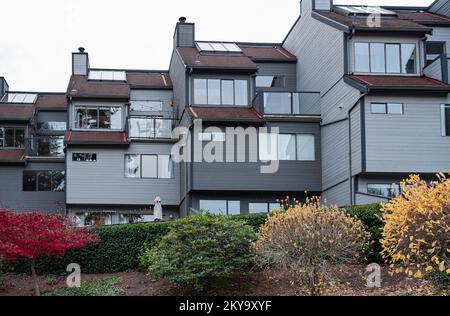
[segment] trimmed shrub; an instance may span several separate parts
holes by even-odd
[[[450,182],[450,178],[442,174],[437,174],[438,180],[428,184],[417,175],[411,175],[409,179],[402,181],[401,185],[403,193],[383,206],[382,210],[386,212],[385,217],[386,224],[383,230],[382,249],[382,255],[391,266],[396,273],[404,273],[410,277],[420,278],[436,272],[450,274]]]
[[[383,213],[381,210],[381,204],[369,204],[371,205],[353,206],[348,206],[342,209],[344,212],[350,216],[358,218],[363,224],[366,230],[371,234],[373,243],[368,252],[367,257],[368,262],[376,262],[380,263],[384,261],[383,260],[381,254],[381,250],[382,250],[380,241],[382,237],[382,230],[384,226],[383,217]]]
[[[310,295],[322,295],[327,287],[333,280],[332,268],[337,268],[341,264],[359,263],[363,258],[364,252],[370,240],[370,234],[366,232],[360,220],[349,216],[336,207],[328,207],[320,204],[320,198],[311,198],[304,205],[299,204],[285,212],[275,213],[270,217],[262,228],[258,239],[252,246],[257,256],[258,262],[262,267],[273,267],[289,269],[298,274],[307,288]]]
[[[114,273],[139,269],[139,256],[143,250],[144,243],[151,245],[158,241],[161,237],[169,231],[171,226],[178,221],[173,221],[169,222],[159,222],[140,224],[135,224],[108,226],[92,228],[94,232],[98,233],[100,241],[98,243],[89,245],[82,249],[68,251],[64,257],[60,259],[40,256],[36,261],[36,269],[39,274],[50,274],[63,275],[67,274],[66,269],[67,265],[71,263],[76,263],[80,264],[82,273]],[[244,214],[229,217],[236,220],[242,220],[252,226],[257,232],[267,216],[267,214]],[[11,264],[16,273],[28,273],[29,269],[29,264],[23,260],[19,260]]]
[[[219,278],[227,278],[234,274],[247,270],[252,264],[252,256],[250,252],[250,244],[257,237],[254,229],[242,220],[237,220],[226,216],[207,213],[202,213],[184,218],[174,224],[168,234],[162,237],[156,245],[152,246],[147,245],[145,251],[141,257],[141,264],[148,269],[150,276],[167,278],[176,284],[190,287],[198,291],[208,289],[209,281]]]

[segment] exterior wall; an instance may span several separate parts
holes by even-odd
[[[143,112],[133,113],[130,108],[130,114],[135,114],[162,115],[166,116],[173,111],[172,103],[173,97],[173,92],[170,90],[143,90],[139,89],[139,90],[133,89],[135,90],[131,90],[130,101],[160,101],[163,103],[163,107],[162,112],[153,112],[149,113]]]
[[[186,105],[186,90],[187,92],[186,85],[188,84],[186,81],[186,70],[176,50],[174,50],[170,66],[169,71],[173,86],[173,104],[178,118],[180,118]]]
[[[297,191],[302,192],[306,191],[317,192],[321,192],[321,166],[320,159],[321,155],[320,140],[320,129],[318,123],[289,123],[271,122],[269,126],[275,126],[280,128],[280,133],[294,133],[315,134],[315,151],[316,161],[280,161],[280,167],[278,172],[274,174],[263,174],[260,172],[261,162],[233,163],[194,163],[192,167],[192,190],[209,191],[213,190],[238,191]],[[248,153],[250,147],[247,142],[246,148]],[[237,151],[245,149],[237,148]],[[224,149],[224,157],[227,151]],[[258,152],[256,152],[256,157],[258,157]],[[234,145],[237,146],[237,140]],[[253,150],[257,150],[256,146]]]
[[[297,67],[295,63],[257,63],[258,70],[257,75],[267,75],[280,76],[284,76],[285,80],[285,85],[284,89],[277,88],[273,88],[263,89],[266,91],[274,90],[297,91],[297,80],[296,67]]]
[[[82,54],[74,53],[72,56],[73,60],[72,62],[73,68],[72,70],[74,75],[88,75],[89,62],[88,59],[88,54]]]
[[[330,205],[336,205],[341,207],[346,206],[351,204],[350,188],[350,184],[348,180],[344,181],[344,182],[337,185],[325,191],[323,191],[321,197],[325,204]]]
[[[425,75],[431,78],[441,81],[443,81],[442,68],[442,63],[441,59],[438,59],[424,69],[424,75]]]
[[[163,205],[179,205],[180,201],[179,174],[179,165],[174,163],[174,179],[150,179],[126,178],[124,171],[124,158],[125,154],[170,154],[172,144],[145,143],[132,143],[128,149],[120,148],[114,148],[68,147],[67,152],[67,204],[73,204],[128,205],[148,205],[152,204],[156,196],[160,196],[162,201]],[[72,161],[72,152],[85,153],[97,153],[97,162],[76,162]]]
[[[368,96],[365,104],[366,112],[367,172],[379,172],[426,173],[445,172],[450,169],[450,137],[441,137],[441,104],[450,102],[447,95],[439,96],[435,94],[424,96]],[[404,115],[383,115],[371,113],[371,102],[391,102],[404,104]]]
[[[430,8],[430,12],[432,12],[447,16],[448,17],[450,17],[450,2],[447,0],[437,0],[439,1],[435,1]]]
[[[300,18],[285,41],[283,47],[293,54],[298,57],[297,70],[297,90],[307,92],[307,91],[314,92],[319,91],[323,94],[344,76],[344,37],[343,32],[321,22],[311,16],[312,0],[302,0],[302,14]]]
[[[31,162],[24,166],[0,166],[0,209],[11,209],[15,211],[42,211],[52,213],[65,213],[65,192],[23,192],[23,171],[36,170],[36,171],[57,170],[64,170],[64,163],[43,163]]]
[[[433,27],[433,34],[427,36],[427,41],[447,42],[446,43],[446,49],[447,57],[450,57],[450,28],[448,27]]]
[[[350,123],[351,151],[351,155],[352,175],[356,175],[363,171],[363,159],[362,146],[363,138],[365,139],[362,129],[363,122],[361,118],[362,113],[363,109],[363,105],[361,102],[361,105],[357,106],[351,111],[350,118]]]

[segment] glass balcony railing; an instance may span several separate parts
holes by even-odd
[[[260,112],[266,115],[320,115],[320,94],[315,92],[261,92],[254,98],[254,106],[257,107]]]
[[[153,117],[146,117],[141,116],[137,117],[130,117],[128,120],[128,138],[145,139],[172,139],[172,132],[174,125],[174,121],[173,119]]]

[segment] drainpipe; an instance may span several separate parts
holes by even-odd
[[[354,108],[360,104],[362,99],[370,92],[367,90],[361,94],[356,103],[348,110],[347,117],[349,124],[349,174],[350,194],[350,204],[353,205],[355,204],[353,192],[352,171],[352,143],[351,145],[352,140],[351,135],[352,135],[351,124],[351,113]]]

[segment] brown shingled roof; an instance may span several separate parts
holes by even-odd
[[[17,149],[7,150],[1,149],[0,152],[0,163],[25,163],[26,161],[25,151],[22,149]]]
[[[130,88],[128,84],[120,82],[104,82],[88,81],[87,76],[72,75],[69,84],[67,92],[69,96],[74,97],[104,98],[111,98],[128,99],[130,95]]]
[[[367,24],[367,17],[352,17],[341,14],[336,12],[324,11],[320,10],[314,12],[328,19],[332,20],[350,28],[353,27],[357,30],[374,31],[403,31],[401,32],[410,31],[428,33],[432,32],[432,28],[427,27],[409,20],[403,20],[398,18],[390,17],[381,17],[381,25],[378,27],[372,27]]]
[[[450,85],[447,84],[428,77],[423,76],[419,77],[415,76],[374,76],[356,75],[352,75],[347,78],[352,80],[359,84],[367,87],[372,90],[400,90],[443,91],[450,91]]]
[[[236,108],[214,107],[186,107],[186,112],[191,118],[196,119],[201,119],[207,121],[212,121],[216,122],[223,121],[241,121],[260,122],[264,121],[264,117],[253,108]]]
[[[244,70],[257,71],[257,66],[249,57],[241,55],[236,55],[228,54],[230,55],[220,54],[203,54],[199,52],[196,48],[189,48],[183,47],[177,49],[184,63],[187,67],[191,67],[199,69],[229,69]]]
[[[139,73],[127,72],[127,83],[133,88],[141,88],[162,89],[172,89],[172,82],[169,75],[166,73]]]
[[[39,95],[39,96],[36,102],[36,105],[38,109],[59,109],[66,110],[67,108],[67,100],[66,95]]]
[[[0,103],[0,121],[24,121],[28,122],[33,118],[35,111],[35,107],[30,105],[18,104],[4,103]]]
[[[276,46],[272,47],[259,47],[255,46],[251,47],[242,45],[239,45],[244,54],[249,57],[254,61],[268,61],[291,62],[296,62],[297,58],[292,54],[285,49],[281,47]]]
[[[446,25],[450,24],[450,18],[436,14],[428,12],[423,12],[403,11],[400,11],[396,12],[399,18],[405,20],[410,20],[420,24],[427,25]]]
[[[71,131],[66,132],[64,142],[69,145],[124,145],[128,144],[126,134],[125,132],[93,131]]]

